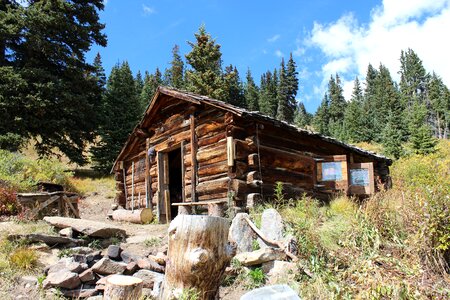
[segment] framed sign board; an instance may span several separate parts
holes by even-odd
[[[375,192],[374,183],[373,163],[356,163],[350,164],[349,173],[349,193],[356,195],[370,195]]]
[[[326,192],[331,192],[342,191],[347,192],[348,186],[348,172],[347,155],[335,155],[333,156],[326,156],[320,159],[316,164],[316,179],[319,186],[323,186],[322,190]]]

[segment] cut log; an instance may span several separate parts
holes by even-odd
[[[136,300],[141,299],[142,296],[143,280],[139,278],[131,276],[121,275],[111,275],[106,281],[106,285],[104,295],[104,300]]]
[[[113,220],[118,221],[123,221],[138,224],[147,224],[153,221],[153,213],[151,209],[149,208],[145,208],[143,209],[134,210],[134,211],[130,210],[120,209],[113,211],[112,216]]]
[[[171,299],[182,294],[183,290],[192,289],[199,293],[199,299],[217,299],[220,283],[225,270],[236,250],[228,243],[229,220],[218,217],[194,215],[178,215],[172,222],[169,227],[169,234],[168,257],[166,268],[166,274],[161,295],[161,299]]]
[[[93,221],[82,219],[69,218],[59,217],[44,217],[44,221],[55,227],[60,228],[65,228],[70,227],[76,231],[84,234],[90,236],[94,237],[107,238],[115,236],[126,236],[125,230],[117,226],[95,221]]]

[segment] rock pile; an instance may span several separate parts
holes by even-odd
[[[115,274],[120,274],[133,276],[143,280],[143,294],[154,297],[158,295],[162,283],[164,279],[165,263],[165,254],[161,252],[156,254],[145,257],[134,255],[116,245],[110,245],[103,256],[101,252],[85,247],[72,248],[74,254],[68,257],[61,258],[56,264],[46,267],[45,271],[46,277],[42,284],[43,288],[55,293],[60,293],[66,297],[79,298],[86,298],[98,295],[103,293],[108,276]],[[157,262],[153,259],[157,257]]]

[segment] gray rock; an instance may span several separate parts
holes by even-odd
[[[114,261],[106,257],[104,257],[94,264],[91,269],[96,273],[103,275],[118,274],[122,274],[126,268],[127,265],[125,263],[119,262]]]
[[[153,271],[147,270],[139,270],[132,276],[139,278],[143,280],[143,287],[146,288],[153,288],[155,282],[162,282],[164,279],[164,275],[161,274]]]
[[[237,253],[248,252],[253,250],[253,242],[256,237],[256,235],[247,222],[244,218],[249,217],[247,213],[238,213],[234,218],[229,230],[228,241],[236,243],[237,247]]]
[[[72,257],[74,261],[79,263],[86,264],[87,262],[87,258],[85,254],[73,254]]]
[[[131,275],[135,273],[135,272],[139,270],[139,267],[136,262],[131,262],[129,263],[128,263],[125,272],[124,270],[124,275]]]
[[[117,245],[109,245],[108,249],[107,250],[107,256],[112,259],[116,260],[120,260],[120,253],[122,249]]]
[[[267,279],[266,284],[275,284],[281,282],[290,282],[294,279],[297,268],[295,263],[283,261],[276,260],[262,264],[262,270],[266,275]]]
[[[267,286],[253,290],[241,296],[240,300],[301,300],[297,293],[288,286],[284,284],[282,285],[277,285]]]
[[[69,228],[64,228],[59,231],[59,235],[66,237],[72,238],[73,236],[73,232],[72,228],[68,227]]]
[[[101,251],[99,251],[101,250],[97,251],[87,254],[86,257],[87,263],[90,264],[93,262],[102,258]]]
[[[144,258],[137,261],[139,268],[153,271],[161,273],[164,273],[165,269],[165,267],[160,265],[154,261],[148,258]]]
[[[83,272],[79,274],[79,276],[80,280],[84,283],[88,282],[89,283],[95,281],[95,275],[92,269],[88,269]]]
[[[47,277],[43,282],[43,287],[46,289],[52,287],[56,287],[69,289],[73,289],[77,287],[81,284],[81,282],[77,273],[71,272],[66,269],[64,269],[57,272],[49,273]]]
[[[96,295],[100,292],[94,288],[90,289],[86,289],[66,290],[62,290],[61,292],[65,297],[74,298],[78,299],[83,298],[91,297]]]
[[[128,263],[133,261],[136,262],[141,259],[143,258],[143,257],[133,254],[125,250],[121,252],[120,256],[123,261],[123,262]]]
[[[260,229],[264,236],[271,240],[280,241],[283,239],[283,234],[284,226],[282,218],[280,214],[275,209],[271,208],[272,209],[265,209],[262,214],[261,221],[261,227]],[[269,246],[264,243],[261,239],[257,239],[261,249]]]
[[[61,258],[56,264],[49,266],[46,273],[49,273],[47,274],[58,272],[64,269],[69,271],[70,272],[79,273],[87,269],[88,265],[84,263],[75,262],[73,258],[71,257],[67,257],[69,258]]]
[[[242,265],[247,266],[252,266],[275,260],[282,260],[286,259],[286,255],[283,250],[275,248],[268,247],[251,252],[244,252],[236,255],[235,257]]]
[[[96,237],[105,238],[121,236],[126,236],[125,230],[116,225],[112,225],[101,222],[82,219],[69,218],[63,217],[51,217],[47,216],[43,219],[49,224],[58,228],[72,228],[73,230],[92,237]]]

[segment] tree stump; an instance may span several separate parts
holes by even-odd
[[[141,224],[146,224],[150,223],[153,219],[153,213],[151,209],[149,208],[146,208],[142,209],[137,209],[133,211],[131,210],[119,209],[112,212],[112,216],[113,220],[118,221],[124,221],[132,223]]]
[[[200,299],[218,299],[218,291],[223,274],[232,257],[235,255],[235,248],[228,243],[229,221],[224,218],[211,216],[189,215],[178,215],[171,223],[169,227],[168,259],[166,266],[166,273],[162,291],[161,290],[160,299],[169,299],[178,298],[184,293],[196,293]]]
[[[141,299],[142,295],[143,281],[139,278],[131,276],[119,275],[112,275],[106,280],[106,284],[104,294],[104,300],[136,300]]]

